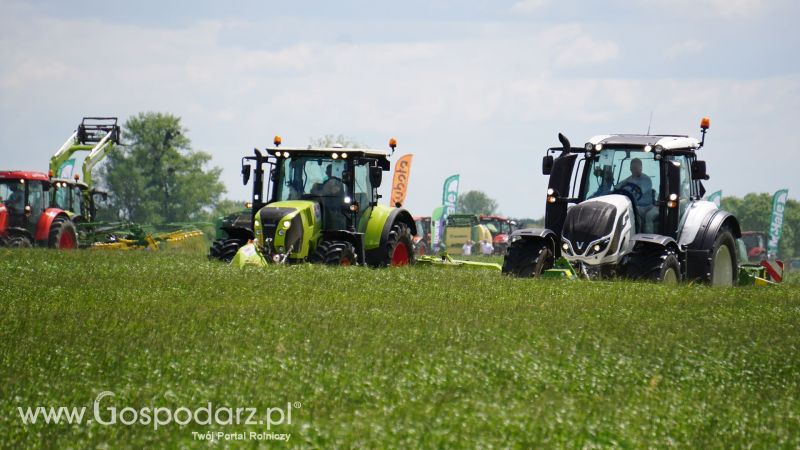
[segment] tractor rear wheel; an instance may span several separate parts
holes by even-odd
[[[313,263],[320,263],[328,265],[349,266],[354,266],[358,264],[355,246],[351,243],[346,241],[340,241],[333,240],[321,242],[309,260]]]
[[[509,246],[503,262],[502,270],[503,274],[510,275],[517,277],[534,277],[553,267],[554,261],[554,257],[553,252],[545,239],[518,239]]]
[[[31,248],[32,244],[30,240],[25,236],[13,236],[9,238],[6,242],[6,246],[10,248]]]
[[[631,254],[625,267],[626,277],[636,280],[643,280],[667,284],[677,284],[682,280],[679,260],[673,251],[660,248],[655,248]]]
[[[397,222],[392,227],[387,238],[385,245],[387,257],[385,261],[380,265],[384,266],[404,266],[414,264],[415,258],[413,243],[413,238],[409,227],[405,223]]]
[[[727,287],[736,285],[738,281],[738,268],[735,250],[735,242],[732,233],[727,229],[721,229],[710,251],[710,268],[709,283],[713,286]]]
[[[56,249],[75,249],[78,245],[76,229],[72,221],[65,217],[58,217],[52,221],[50,229],[48,241],[48,247]]]
[[[212,243],[209,253],[209,259],[217,259],[224,262],[231,262],[231,261],[241,247],[247,243],[239,239],[218,239]]]

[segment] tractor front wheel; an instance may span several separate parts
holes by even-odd
[[[629,258],[625,268],[627,277],[636,280],[644,280],[667,284],[678,284],[681,280],[681,274],[680,263],[674,252],[668,250],[658,249],[653,249],[648,251],[634,253]]]
[[[710,251],[710,266],[711,272],[708,280],[712,286],[728,287],[736,285],[738,281],[738,269],[735,250],[735,242],[733,236],[730,231],[726,229],[721,229]]]
[[[332,240],[330,241],[324,241],[319,244],[316,250],[310,259],[311,263],[320,263],[328,265],[347,266],[354,266],[358,264],[355,246],[351,243],[346,241],[340,241]]]
[[[48,243],[48,247],[56,249],[75,249],[78,245],[77,235],[75,227],[72,221],[65,217],[57,217],[53,222],[50,229]]]
[[[247,243],[239,239],[218,239],[212,243],[209,253],[209,259],[216,259],[225,262],[231,262],[231,261],[241,247]]]
[[[553,267],[554,261],[554,255],[546,239],[518,239],[509,246],[503,262],[502,270],[503,274],[510,275],[517,277],[533,277],[541,275],[544,271]]]
[[[382,265],[399,266],[404,266],[414,264],[415,258],[413,243],[413,238],[409,227],[405,223],[397,222],[392,226],[385,244],[387,253],[387,258]]]
[[[12,236],[7,240],[5,245],[10,248],[31,248],[32,244],[30,240],[25,236]]]

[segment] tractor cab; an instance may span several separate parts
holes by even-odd
[[[89,205],[87,201],[89,188],[85,183],[78,181],[77,176],[75,179],[59,178],[51,178],[51,187],[50,203],[52,207],[58,208],[68,212],[72,216],[74,220],[81,221],[90,216]]]
[[[29,233],[34,231],[42,214],[48,205],[48,196],[49,182],[46,175],[38,172],[9,171],[0,173],[0,235],[9,228],[18,228],[27,230]]]
[[[412,236],[417,232],[413,217],[404,209],[379,205],[378,189],[382,181],[382,173],[390,168],[389,159],[396,145],[396,140],[390,140],[391,152],[371,149],[333,147],[329,148],[280,148],[281,140],[277,135],[273,147],[242,159],[242,174],[245,185],[253,177],[252,218],[254,243],[257,252],[268,262],[298,262],[305,261],[335,264],[403,265],[414,262]],[[241,247],[236,256],[247,254],[239,259],[252,257],[252,251]]]

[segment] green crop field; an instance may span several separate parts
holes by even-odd
[[[0,446],[14,447],[93,448],[154,448],[209,447],[199,436],[219,432],[230,434],[268,431],[264,423],[218,423],[177,425],[179,408],[256,408],[258,418],[267,415],[271,434],[290,434],[288,443],[265,440],[216,440],[213,447],[410,448],[477,447],[516,448],[566,447],[793,448],[800,446],[800,285],[791,283],[775,288],[714,289],[696,285],[673,287],[623,282],[567,282],[508,279],[495,272],[424,267],[383,270],[297,266],[238,271],[194,255],[135,252],[102,253],[0,250],[0,360]],[[38,407],[86,407],[84,423],[24,424],[19,410]],[[160,407],[176,419],[157,427],[142,418]],[[93,406],[97,400],[103,420],[94,420]],[[114,394],[96,400],[105,390]]]

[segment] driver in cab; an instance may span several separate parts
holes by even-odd
[[[658,213],[658,209],[654,207],[653,198],[652,181],[651,177],[643,173],[642,161],[638,158],[633,158],[630,163],[630,169],[631,175],[620,182],[615,187],[616,190],[625,190],[631,193],[636,203],[638,214],[642,222],[642,233],[655,233],[655,219]],[[631,185],[637,186],[639,190],[633,189]]]

